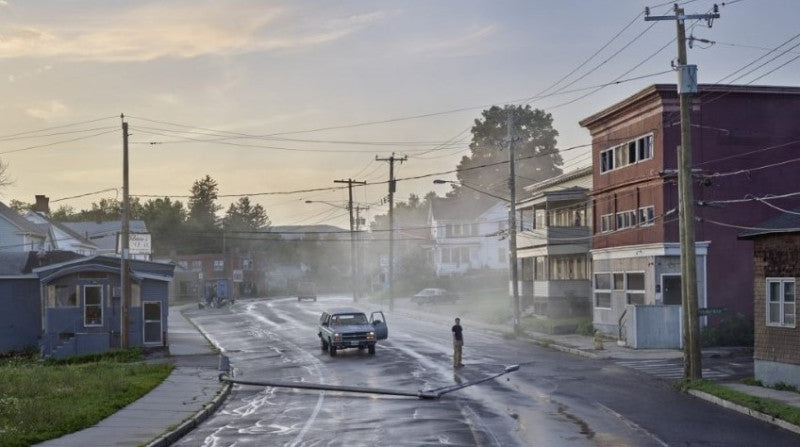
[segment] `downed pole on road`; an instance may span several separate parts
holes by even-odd
[[[235,379],[228,377],[226,373],[219,374],[219,380],[233,384],[273,387],[349,392],[356,393],[390,395],[397,396],[416,397],[420,399],[438,399],[445,394],[474,385],[488,381],[505,374],[519,370],[519,365],[512,365],[507,367],[501,372],[487,377],[467,382],[461,384],[448,386],[431,390],[420,390],[415,392],[394,390],[381,388],[375,388],[326,384],[319,384],[303,382],[263,381],[253,381]]]

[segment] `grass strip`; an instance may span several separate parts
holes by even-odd
[[[718,384],[714,382],[704,380],[683,382],[683,390],[691,389],[701,391],[736,404],[782,420],[800,426],[800,409],[769,398],[753,396]]]
[[[120,409],[135,401],[158,385],[169,375],[173,368],[171,364],[147,364],[140,362],[121,362],[116,359],[99,359],[80,363],[44,363],[29,359],[14,359],[0,363],[0,438],[3,446],[25,446],[62,436],[96,424]]]

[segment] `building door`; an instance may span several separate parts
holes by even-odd
[[[162,322],[161,301],[146,301],[142,303],[143,315],[143,336],[144,344],[149,345],[159,345],[163,344],[162,331]]]
[[[663,300],[663,304],[668,305],[682,305],[681,275],[663,275],[662,278]]]

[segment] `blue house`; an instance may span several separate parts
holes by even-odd
[[[103,352],[120,347],[121,311],[120,285],[121,269],[119,258],[104,256],[83,256],[70,252],[34,252],[0,253],[0,324],[0,352],[38,348],[43,358],[59,358],[82,354]],[[134,347],[154,348],[167,346],[168,287],[173,275],[174,265],[145,261],[131,260],[131,290],[129,318],[129,346]]]
[[[42,335],[39,345],[43,357],[59,357],[107,351],[121,346],[121,267],[119,258],[106,256],[91,256],[33,268],[41,289]],[[128,332],[129,347],[167,347],[167,332],[169,284],[173,275],[174,265],[132,259],[130,263],[131,292],[130,297]]]

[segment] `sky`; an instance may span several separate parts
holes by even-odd
[[[674,83],[677,77],[671,66],[677,54],[675,21],[644,21],[645,6],[652,16],[673,15],[672,2],[629,0],[390,1],[356,0],[343,2],[242,0],[224,1],[0,0],[0,156],[11,184],[0,187],[0,201],[33,202],[36,194],[48,195],[53,211],[64,204],[80,211],[103,198],[122,199],[123,116],[129,127],[130,194],[143,200],[168,196],[186,204],[193,183],[208,175],[219,184],[219,203],[224,209],[244,195],[264,207],[273,225],[348,225],[346,179],[367,183],[353,188],[353,199],[365,218],[387,212],[389,157],[395,155],[396,202],[433,191],[443,196],[451,185],[433,185],[433,179],[454,180],[458,161],[469,153],[470,127],[490,105],[527,104],[552,114],[566,171],[590,164],[589,135],[577,122],[655,83]],[[719,3],[720,17],[711,23],[687,21],[688,33],[698,39],[688,51],[689,64],[697,64],[699,83],[800,86],[799,2],[795,0],[734,0]],[[713,1],[679,1],[688,15],[709,13]]]

